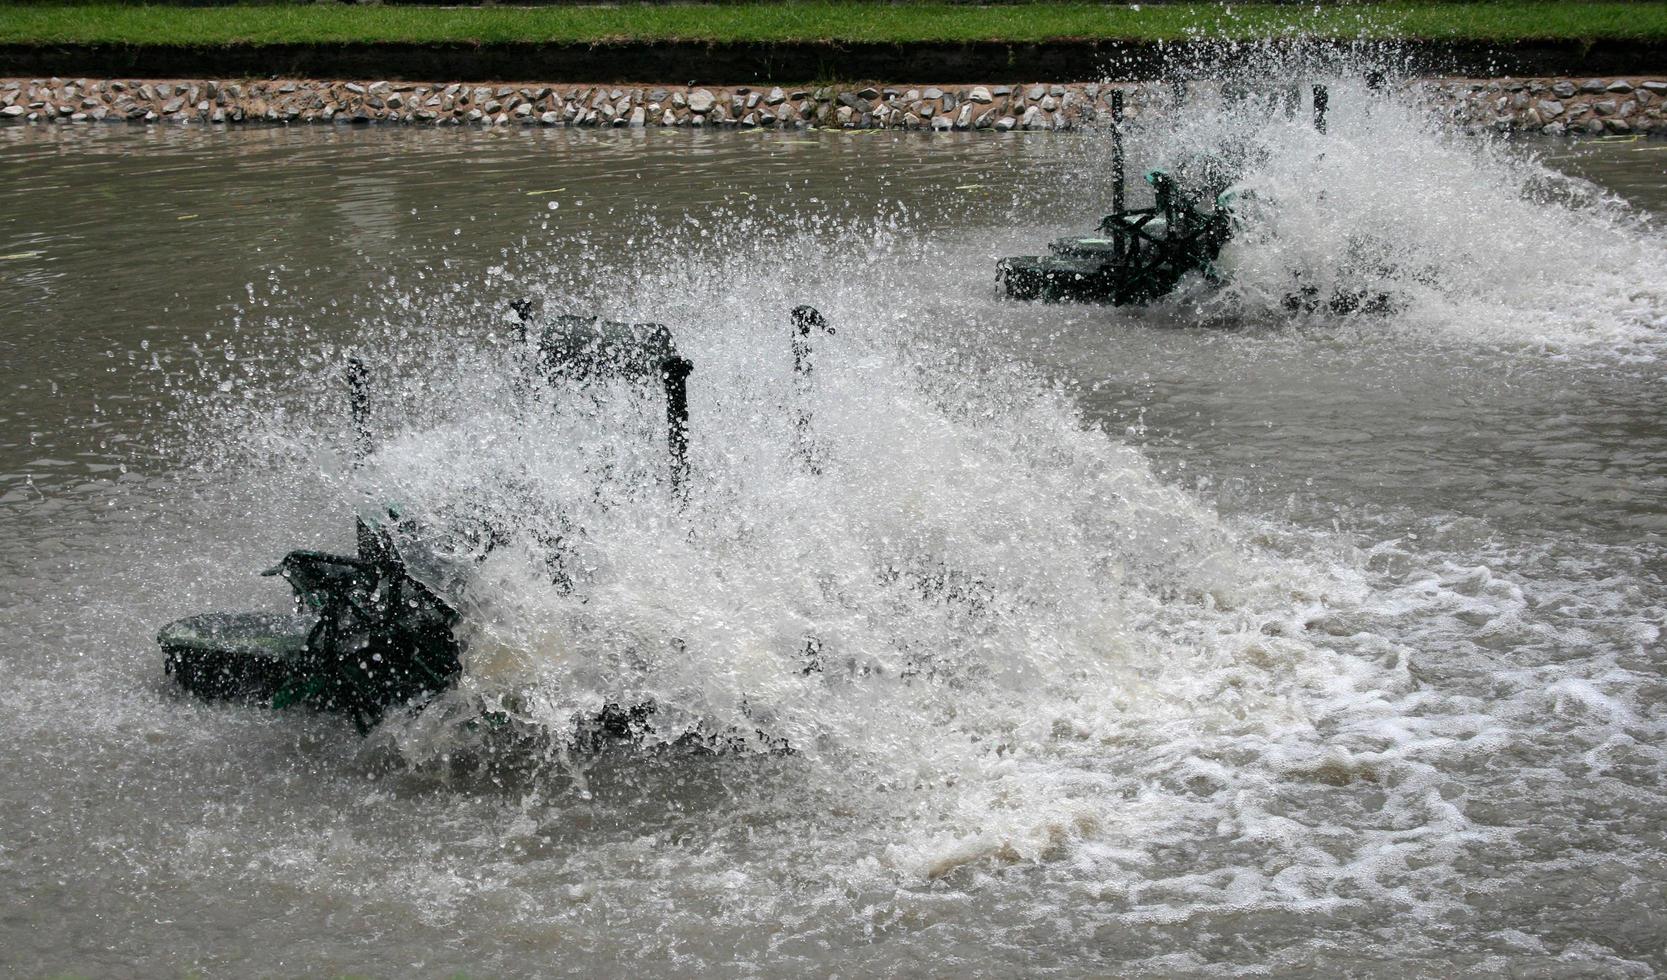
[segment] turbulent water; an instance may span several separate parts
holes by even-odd
[[[16,974],[589,974],[1648,975],[1667,968],[1663,627],[1667,454],[1660,367],[1667,328],[1660,143],[1509,144],[1450,133],[1409,103],[1333,78],[1328,132],[1202,86],[1179,118],[1154,99],[1130,136],[1131,170],[1234,145],[1244,218],[1220,272],[1147,310],[1018,306],[993,297],[993,260],[1089,227],[1110,200],[1105,138],[809,134],[1,129],[4,386],[0,399],[0,605],[5,621],[0,800],[0,963]],[[285,608],[282,590],[254,574],[292,547],[350,548],[353,512],[390,503],[439,523],[489,515],[503,540],[474,564],[464,677],[443,703],[359,737],[341,718],[198,703],[172,692],[151,637],[169,619],[210,608]],[[692,364],[688,499],[669,493],[662,403],[625,385],[528,387],[508,301],[524,296],[546,309],[667,323]],[[689,727],[767,735],[715,757],[647,747],[597,756],[486,741],[466,720],[493,709],[553,732],[604,703],[648,699],[666,740]],[[351,354],[371,363],[375,451],[355,468],[341,368]],[[807,302],[828,318],[808,379],[794,377],[787,311]],[[1376,312],[1338,315],[1328,298],[1364,287]],[[548,543],[560,536],[570,588],[551,579]]]

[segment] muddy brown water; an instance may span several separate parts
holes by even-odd
[[[1661,374],[1663,281],[1611,281],[1594,272],[1661,267],[1665,152],[1647,141],[1536,145],[1545,165],[1614,192],[1606,205],[1554,192],[1530,212],[1497,211],[1486,236],[1431,219],[1430,254],[1519,255],[1523,289],[1490,294],[1478,279],[1376,319],[1294,314],[1251,296],[1226,309],[1202,296],[1144,311],[1007,305],[989,288],[993,259],[1033,247],[1102,206],[1105,152],[1093,140],[880,135],[0,128],[0,715],[0,972],[16,975],[1211,975],[1263,969],[1298,975],[1645,976],[1667,969],[1667,694],[1661,630],[1667,613],[1667,427]],[[506,296],[548,286],[559,299],[687,324],[696,378],[744,378],[784,335],[789,302],[816,302],[881,377],[932,376],[930,400],[828,371],[830,468],[856,467],[838,526],[802,515],[808,538],[853,528],[984,527],[984,500],[1014,490],[1006,564],[1030,567],[1007,619],[980,636],[1026,676],[985,669],[929,694],[781,709],[790,723],[828,732],[828,747],[788,757],[600,760],[578,780],[554,763],[530,775],[417,759],[425,732],[363,741],[338,719],[193,703],[171,692],[150,636],[167,619],[219,604],[283,604],[254,572],[292,545],[344,543],[348,509],[316,444],[340,413],[321,364],[372,335],[388,348],[445,330],[471,350],[499,330]],[[695,393],[696,470],[751,451],[755,429],[700,430],[729,395]],[[1020,391],[979,423],[946,375]],[[874,461],[894,435],[919,467],[967,466],[942,485]],[[948,613],[917,597],[892,613],[929,644]],[[713,606],[713,618],[768,620],[796,600],[756,584],[773,611]],[[1117,618],[1080,622],[1081,611],[1119,589],[1141,593]],[[824,622],[856,652],[893,627]],[[1431,137],[1389,128],[1360,136],[1435,155]],[[743,485],[732,507],[761,526],[776,518]],[[862,485],[921,495],[904,518]],[[455,465],[412,449],[403,464],[431,476]],[[1532,196],[1543,177],[1504,177],[1507,196]],[[1562,234],[1572,250],[1561,264],[1533,258]],[[443,374],[449,347],[428,338],[427,369]],[[413,391],[428,383],[410,364],[386,369]]]

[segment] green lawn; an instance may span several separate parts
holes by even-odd
[[[729,41],[815,40],[913,42],[990,40],[1033,41],[1068,38],[1151,40],[1199,37],[1253,38],[1292,32],[1338,38],[1408,38],[1501,41],[1532,39],[1667,39],[1667,3],[1571,2],[1390,3],[1322,7],[1249,5],[1180,4],[1132,7],[1053,2],[987,7],[933,3],[783,2],[712,5],[439,8],[326,4],[275,4],[192,8],[114,4],[0,3],[0,43],[120,42],[158,45],[367,41],[534,41],[589,42],[619,39]]]

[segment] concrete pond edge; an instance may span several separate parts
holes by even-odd
[[[1060,132],[1102,128],[1111,121],[1113,93],[1123,93],[1125,118],[1172,110],[1177,98],[1232,99],[1246,94],[1229,83],[1073,82],[978,85],[878,85],[798,87],[502,84],[325,79],[162,79],[52,78],[0,78],[0,124],[140,123],[217,126],[290,124],[575,127],[604,128],[886,129],[978,132],[1037,131]],[[1667,134],[1667,76],[1407,79],[1395,84],[1463,129],[1598,135]],[[1282,88],[1280,100],[1293,107],[1312,103],[1300,84]]]

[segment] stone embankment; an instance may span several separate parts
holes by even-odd
[[[1489,128],[1507,131],[1536,131],[1555,136],[1568,134],[1617,135],[1640,133],[1667,134],[1667,79],[1632,76],[1615,78],[1552,78],[1428,81],[1417,85],[1422,100],[1434,105],[1447,107],[1453,118],[1468,129]]]
[[[403,82],[42,79],[0,81],[0,117],[40,122],[90,122],[104,120],[223,124],[248,123],[373,123],[619,127],[686,126],[906,128],[917,129],[1068,129],[1093,121],[1105,105],[1098,99],[1110,89],[1099,84],[896,88],[672,87],[424,84]]]
[[[1080,83],[940,87],[868,86],[783,88],[433,83],[321,80],[144,80],[138,79],[0,79],[0,122],[47,123],[138,122],[210,125],[320,123],[502,126],[823,128],[1006,131],[1057,131],[1096,127],[1109,121],[1113,92],[1124,92],[1127,116],[1173,107],[1179,93],[1174,85],[1153,83]],[[1425,79],[1402,83],[1422,101],[1466,127],[1565,134],[1667,133],[1667,79],[1634,76],[1617,78]],[[1195,82],[1186,87],[1186,98],[1220,99],[1234,94],[1216,83]]]

